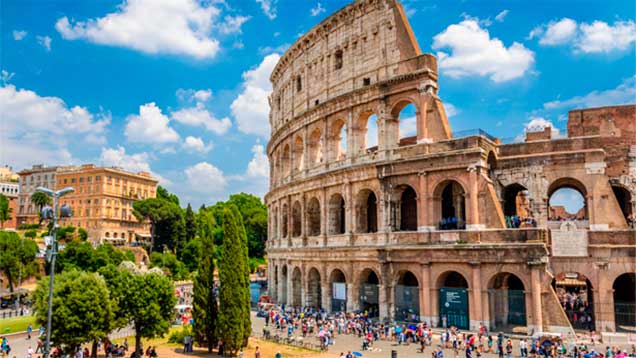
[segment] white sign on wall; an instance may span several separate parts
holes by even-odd
[[[556,257],[588,257],[588,242],[587,231],[583,230],[578,230],[576,226],[573,222],[564,222],[561,226],[559,230],[551,230],[552,248],[552,255]]]
[[[335,282],[331,285],[333,285],[333,289],[332,290],[334,299],[342,300],[346,300],[346,283]]]

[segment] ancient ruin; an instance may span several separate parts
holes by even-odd
[[[272,134],[267,148],[271,169],[270,191],[265,199],[269,210],[268,270],[270,295],[280,303],[342,311],[366,310],[372,316],[402,320],[421,319],[434,325],[476,329],[481,322],[492,330],[506,330],[571,332],[575,329],[593,329],[607,333],[633,330],[635,321],[636,233],[632,225],[636,204],[636,106],[630,105],[569,111],[567,137],[554,138],[551,129],[528,132],[522,141],[506,144],[482,131],[452,133],[438,90],[437,58],[430,54],[422,54],[400,4],[394,0],[361,0],[349,5],[325,19],[297,40],[280,60],[271,75],[270,119]],[[411,103],[416,109],[416,136],[405,136],[400,133],[401,110]],[[572,213],[552,199],[563,188],[579,196],[582,207]]]

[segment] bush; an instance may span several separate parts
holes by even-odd
[[[258,266],[266,264],[266,260],[264,258],[260,257],[253,257],[249,258],[249,263],[250,273],[255,273]]]
[[[18,230],[26,230],[39,229],[40,225],[38,224],[23,224],[18,227]]]
[[[193,336],[192,327],[192,326],[188,324],[183,326],[182,327],[182,328],[175,330],[171,332],[168,339],[168,343],[175,343],[182,344],[186,335]]]
[[[36,238],[37,234],[37,231],[33,229],[26,231],[24,234],[25,237],[33,239]]]

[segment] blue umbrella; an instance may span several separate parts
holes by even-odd
[[[353,354],[353,355],[358,357],[362,357],[362,354],[359,352],[355,351],[351,353]]]
[[[414,325],[409,325],[408,328],[412,330],[416,330],[417,327]]]

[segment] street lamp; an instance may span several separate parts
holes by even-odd
[[[51,332],[53,289],[54,284],[55,262],[57,251],[57,238],[56,240],[58,225],[58,217],[70,217],[72,214],[70,208],[65,205],[62,206],[61,211],[58,207],[59,203],[59,198],[64,195],[74,192],[74,188],[69,187],[56,191],[43,187],[37,187],[35,190],[43,193],[53,198],[53,207],[44,207],[41,211],[41,216],[45,219],[50,219],[52,223],[52,238],[48,257],[50,257],[50,280],[49,285],[48,308],[47,316],[46,339],[44,349],[44,358],[48,358],[50,351],[50,338]]]

